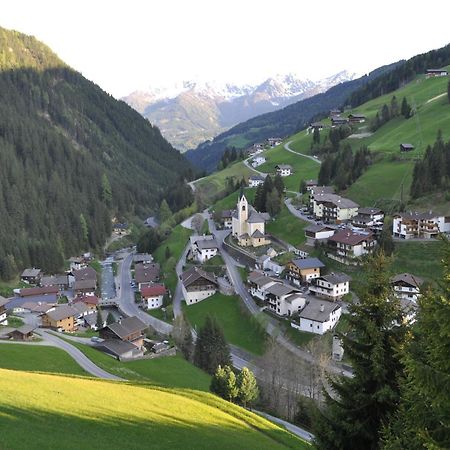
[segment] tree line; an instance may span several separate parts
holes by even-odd
[[[244,151],[243,149],[237,150],[235,146],[231,146],[233,147],[227,147],[224,152],[218,164],[217,169],[218,171],[222,170],[231,164],[231,163],[244,159]]]
[[[272,181],[272,176],[267,175],[263,184],[258,185],[253,203],[254,208],[259,212],[268,212],[273,217],[277,215],[281,211],[283,198],[285,189],[284,183],[281,176],[277,174]]]
[[[408,119],[414,115],[414,111],[407,101],[405,96],[403,97],[400,108],[397,99],[395,95],[391,98],[390,105],[384,104],[376,114],[370,125],[371,130],[375,132],[377,130],[386,123],[393,119],[397,117],[402,116],[406,119]]]

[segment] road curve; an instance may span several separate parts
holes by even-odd
[[[294,141],[289,141],[283,145],[285,150],[289,151],[290,152],[299,156],[304,157],[311,160],[320,165],[321,163],[321,161],[316,158],[315,158],[312,156],[308,155],[295,151],[290,148],[290,144]]]

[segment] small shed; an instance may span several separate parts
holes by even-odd
[[[412,144],[408,143],[401,143],[400,146],[400,151],[403,152],[408,152],[414,150],[414,146]]]
[[[19,341],[28,341],[32,340],[33,336],[33,331],[34,331],[36,327],[29,325],[24,325],[14,330],[13,330],[7,334],[11,339]]]

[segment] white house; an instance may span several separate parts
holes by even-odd
[[[310,300],[299,314],[299,321],[298,325],[293,322],[290,325],[302,331],[309,332],[321,335],[330,330],[338,323],[342,310],[338,303],[316,300]]]
[[[349,260],[363,256],[372,252],[376,245],[376,240],[371,232],[361,232],[357,233],[348,229],[341,230],[328,239],[328,247],[335,256],[342,258],[345,260]]]
[[[269,138],[268,137],[267,142],[270,147],[274,147],[282,143],[282,139],[277,137],[273,138]]]
[[[398,298],[406,300],[410,300],[416,302],[421,295],[420,290],[423,280],[417,276],[407,273],[403,273],[395,276],[391,279],[391,283],[395,294]]]
[[[218,251],[218,245],[213,235],[205,235],[203,236],[190,236],[191,247],[191,251],[194,258],[201,263],[203,263],[217,255]]]
[[[255,271],[249,274],[248,279],[249,287],[250,285],[249,291],[251,295],[263,301],[267,301],[267,291],[269,287],[280,282],[278,280],[265,275],[261,272]]]
[[[307,192],[311,192],[312,190],[318,186],[318,182],[317,180],[309,179],[311,180],[306,180],[305,185],[306,183],[306,188]]]
[[[3,298],[5,297],[0,296],[0,324],[3,325],[8,325],[7,318],[6,309],[6,305],[9,301],[10,300]]]
[[[221,214],[222,223],[224,228],[227,229],[231,229],[232,227],[233,211],[231,210],[223,210]]]
[[[215,294],[218,289],[218,284],[214,275],[204,271],[200,268],[194,266],[186,271],[181,275],[182,287],[182,292],[187,305],[191,305],[199,302]]]
[[[332,193],[317,193],[313,190],[314,194],[310,198],[310,205],[315,217],[331,223],[340,223],[351,219],[358,214],[359,205],[351,200]]]
[[[272,285],[267,288],[267,306],[269,310],[281,316],[290,316],[296,313],[305,306],[306,301],[297,288],[280,282],[279,282]]]
[[[266,158],[264,156],[260,155],[253,158],[253,160],[251,162],[252,167],[255,168],[265,163],[266,162]]]
[[[261,255],[257,260],[257,265],[259,269],[273,272],[277,275],[279,275],[283,272],[284,268],[285,267],[281,265],[272,260],[270,256],[266,255]]]
[[[290,176],[293,172],[292,166],[285,164],[278,164],[280,165],[276,165],[275,167],[277,174],[278,174],[283,177]]]
[[[163,299],[166,292],[165,286],[161,284],[154,284],[149,286],[143,287],[141,291],[141,296],[144,303],[147,309],[154,309],[159,308],[163,306]]]
[[[349,292],[349,281],[352,279],[344,273],[335,273],[331,273],[327,275],[323,275],[313,280],[310,286],[310,291],[316,295],[320,297],[324,298],[328,300],[335,301],[341,298]]]
[[[359,228],[382,228],[384,221],[384,213],[381,209],[377,208],[359,208],[357,215],[352,218],[352,225]]]
[[[333,236],[336,231],[335,229],[325,225],[319,225],[311,224],[305,228],[306,244],[313,246],[316,241],[326,241],[329,237]]]
[[[436,238],[441,233],[450,233],[450,216],[440,216],[431,212],[425,213],[413,212],[405,213],[400,213],[393,215],[393,236],[404,239],[419,238],[423,238],[427,239]]]
[[[258,187],[258,186],[263,184],[265,179],[264,177],[256,175],[257,176],[251,176],[249,179],[249,187]]]

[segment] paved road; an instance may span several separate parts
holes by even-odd
[[[322,162],[318,159],[312,156],[308,155],[295,151],[290,148],[290,144],[293,142],[291,141],[288,142],[284,144],[284,149],[290,152],[299,156],[301,156],[311,160],[320,165],[321,163]]]
[[[243,161],[244,165],[251,170],[261,176],[265,178],[267,175],[268,174],[257,170],[256,168],[252,167],[250,163],[249,162],[250,159],[253,159],[253,156],[248,158]]]
[[[124,259],[120,265],[119,277],[120,279],[117,300],[121,310],[128,316],[136,316],[145,323],[153,328],[159,333],[164,335],[168,335],[172,332],[173,326],[150,315],[141,310],[136,304],[135,301],[134,291],[131,286],[131,266],[133,258],[133,253],[129,253]]]
[[[183,298],[182,288],[182,284],[180,280],[180,277],[183,271],[183,267],[186,262],[186,257],[190,247],[190,243],[188,243],[185,248],[176,266],[176,272],[178,279],[177,285],[173,297],[173,311],[175,319],[182,313],[182,309],[181,305]]]
[[[69,343],[61,339],[48,331],[40,329],[36,331],[42,338],[68,353],[85,371],[96,377],[106,379],[112,380],[123,381],[124,379],[117,376],[109,373],[105,371],[96,365],[89,359],[79,350],[75,347]]]
[[[313,219],[308,219],[307,216],[297,209],[292,205],[292,198],[288,198],[284,202],[290,213],[294,215],[296,217],[306,222],[308,222],[314,224],[317,222]]]

